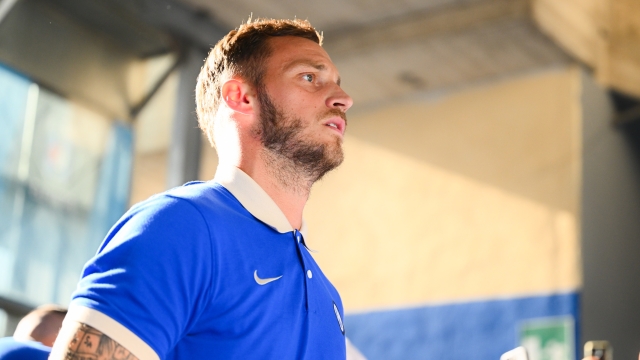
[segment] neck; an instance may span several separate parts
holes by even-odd
[[[300,229],[302,225],[302,216],[305,204],[308,199],[313,182],[305,178],[300,170],[296,170],[295,166],[288,160],[264,150],[260,154],[254,161],[240,161],[238,167],[252,178],[274,201],[283,213],[293,228]]]
[[[273,178],[280,188],[286,192],[301,198],[308,199],[312,185],[315,182],[309,178],[304,170],[294,164],[291,160],[273,153],[265,149],[263,149],[261,156],[265,164],[267,165],[266,168],[271,178]]]

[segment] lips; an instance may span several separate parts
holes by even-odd
[[[323,122],[323,125],[327,126],[331,128],[342,136],[344,134],[346,126],[346,120],[341,117],[337,117],[335,116],[330,118]],[[340,115],[344,116],[344,113]]]

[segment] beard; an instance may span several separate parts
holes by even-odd
[[[288,115],[274,104],[263,86],[258,92],[258,98],[260,105],[260,121],[255,131],[259,137],[265,150],[267,159],[270,163],[269,167],[280,181],[289,186],[303,185],[299,182],[306,182],[305,186],[309,187],[315,182],[319,180],[328,172],[334,169],[341,164],[344,158],[341,138],[336,138],[335,142],[327,143],[315,142],[303,133],[305,129],[302,119]],[[331,109],[319,115],[314,121],[318,121],[333,116],[338,116],[346,120],[346,116],[340,109]]]

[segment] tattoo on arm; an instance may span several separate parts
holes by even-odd
[[[81,324],[68,346],[66,351],[65,360],[137,360],[139,359],[118,343],[99,331],[85,324]]]

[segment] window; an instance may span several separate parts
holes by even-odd
[[[0,130],[0,185],[0,296],[30,305],[52,302],[67,305],[78,281],[83,264],[92,256],[108,230],[126,209],[128,203],[132,162],[133,138],[129,125],[108,118],[91,109],[87,108],[45,89],[26,78],[0,65]]]

